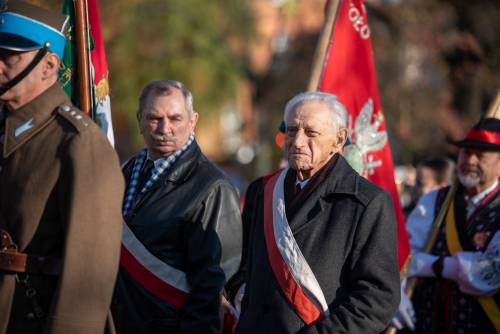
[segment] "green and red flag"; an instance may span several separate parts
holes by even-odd
[[[325,58],[319,86],[320,91],[334,94],[345,108],[349,116],[348,123],[350,145],[345,148],[345,155],[353,167],[370,181],[387,191],[392,197],[397,220],[398,236],[398,263],[402,270],[409,256],[409,246],[404,217],[401,209],[394,177],[394,169],[383,112],[379,95],[371,41],[371,35],[367,19],[367,14],[362,0],[341,0],[337,10],[337,14],[327,53]]]
[[[88,0],[84,2],[86,5],[87,26],[88,28],[86,32],[90,51],[84,55],[80,55],[88,58],[91,83],[91,116],[98,124],[113,146],[114,144],[114,136],[111,117],[110,93],[108,78],[109,73],[106,59],[97,0]],[[72,0],[65,0],[63,4],[63,14],[68,15],[70,18],[66,37],[67,39],[62,65],[60,72],[60,82],[68,95],[76,106],[81,107],[78,83],[77,77],[82,69],[77,68],[77,51],[75,34],[76,30],[75,23],[75,2]]]
[[[77,86],[77,82],[75,79],[77,74],[76,61],[75,30],[75,21],[74,4],[72,0],[64,0],[62,13],[69,16],[68,27],[66,31],[66,43],[60,71],[59,72],[59,80],[66,93],[71,99],[75,106],[80,107],[80,104]]]

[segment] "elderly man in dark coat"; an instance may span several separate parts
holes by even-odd
[[[358,175],[339,154],[346,140],[345,115],[334,94],[311,92],[295,96],[285,107],[286,151],[289,167],[255,181],[248,189],[243,217],[244,227],[249,228],[245,262],[242,269],[246,272],[246,285],[242,305],[242,311],[237,330],[238,334],[291,333],[379,333],[386,327],[399,302],[400,285],[397,258],[396,225],[390,196]]]
[[[125,221],[120,268],[113,311],[119,333],[160,333],[213,334],[222,332],[222,291],[226,281],[236,272],[241,258],[242,230],[238,196],[226,176],[204,156],[194,138],[194,131],[199,115],[193,111],[193,96],[181,82],[169,80],[151,82],[145,87],[140,97],[138,118],[141,132],[147,147],[125,164],[124,171],[128,185],[123,210]]]
[[[0,119],[0,146],[2,150],[0,157],[0,333],[66,333],[79,334],[104,332],[118,266],[122,225],[121,208],[124,186],[117,155],[97,125],[86,115],[73,106],[57,81],[57,76],[65,42],[64,33],[67,17],[18,1],[9,1],[0,13],[0,99],[4,104]]]

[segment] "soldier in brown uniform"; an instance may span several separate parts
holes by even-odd
[[[64,28],[67,18],[18,1],[10,1],[2,6],[0,13],[0,100],[3,105],[0,120],[0,263],[0,333],[101,333],[106,329],[112,329],[112,323],[106,323],[113,288],[118,266],[122,224],[121,211],[124,183],[116,154],[99,129],[87,116],[72,105],[57,81],[57,74],[64,47]]]

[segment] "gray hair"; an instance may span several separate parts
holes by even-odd
[[[303,92],[293,97],[286,105],[284,113],[284,119],[288,113],[303,104],[310,102],[320,102],[325,104],[332,113],[332,125],[338,125],[339,128],[346,128],[347,124],[347,119],[348,115],[345,107],[340,103],[335,95],[329,93],[317,92]]]
[[[137,119],[140,120],[142,115],[143,110],[145,109],[151,95],[155,97],[160,96],[170,95],[172,92],[172,88],[179,89],[182,93],[184,97],[185,102],[185,106],[189,116],[192,116],[194,112],[193,105],[193,98],[192,94],[182,82],[175,80],[155,80],[147,84],[143,89],[139,98],[139,107],[137,113]]]

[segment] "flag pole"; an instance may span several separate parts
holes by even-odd
[[[458,187],[458,181],[455,180],[447,194],[432,227],[423,249],[423,253],[430,253],[434,246],[444,219],[448,210],[449,205],[455,194]],[[490,107],[484,117],[491,117],[500,119],[500,89],[499,89],[493,102],[491,103]],[[405,289],[406,294],[411,300],[418,279],[417,277],[413,277],[408,280]],[[388,334],[393,334],[397,332],[397,328],[390,326],[385,333]]]
[[[328,5],[326,11],[326,17],[323,24],[318,41],[315,52],[308,84],[307,87],[307,91],[316,91],[318,90],[322,72],[324,67],[326,55],[328,51],[328,47],[331,37],[333,33],[333,29],[337,14],[340,3],[341,0],[329,0]]]
[[[450,203],[454,196],[458,187],[458,183],[456,179],[452,184],[448,192],[437,216],[433,224],[430,232],[425,244],[423,248],[423,253],[430,253],[434,246],[439,235],[440,229],[444,220],[449,207]],[[412,298],[413,292],[417,281],[417,277],[413,277],[408,280],[405,288],[405,292],[409,298]]]
[[[311,70],[307,86],[307,91],[309,92],[318,90],[322,74],[326,60],[326,55],[328,51],[328,44],[333,33],[333,29],[339,6],[341,0],[327,0],[327,5],[325,19],[322,26],[316,47],[311,68]],[[284,121],[282,121],[280,127],[284,127]]]
[[[78,89],[79,89],[80,107],[83,112],[89,114],[91,110],[91,101],[90,78],[89,52],[87,14],[87,0],[74,0],[75,6],[76,51],[77,59]]]
[[[485,117],[490,117],[500,119],[500,89],[498,89],[496,96],[490,107],[488,111],[485,115]]]

